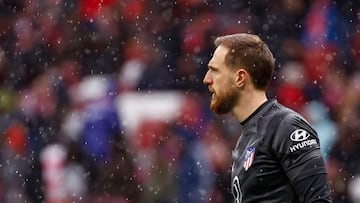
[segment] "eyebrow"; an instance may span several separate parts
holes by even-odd
[[[208,69],[213,70],[217,70],[217,68],[213,66],[209,65],[207,65]]]

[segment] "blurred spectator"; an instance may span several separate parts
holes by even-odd
[[[35,25],[32,23],[31,16],[24,14],[18,16],[15,21],[13,25],[12,35],[14,39],[8,39],[14,41],[6,47],[7,51],[6,52],[8,58],[10,58],[9,63],[9,75],[10,77],[9,84],[17,88],[21,88],[25,87],[31,83],[33,79],[41,73],[44,69],[44,65],[49,59],[49,57],[44,46],[42,46],[40,39],[35,29]]]
[[[346,78],[347,78],[344,71],[338,68],[336,69],[331,69],[329,73],[327,74],[323,84],[324,86],[319,90],[321,90],[323,95],[321,99],[322,103],[329,107],[329,110],[331,118],[334,119],[338,120],[338,115],[336,115],[338,110],[341,105],[344,98],[344,89],[345,91],[347,85]]]
[[[183,147],[177,170],[179,202],[208,202],[211,198],[212,191],[214,187],[214,170],[211,164],[210,154],[206,153],[208,148],[202,140],[203,135],[202,130],[205,121],[202,118],[202,109],[200,101],[196,95],[191,95],[191,94],[185,97],[184,104],[179,117],[174,126],[175,133],[178,135]]]
[[[327,160],[328,157],[333,147],[334,142],[336,141],[337,131],[337,127],[334,122],[330,119],[329,115],[328,110],[323,104],[315,100],[305,105],[303,111],[304,115],[312,125],[318,134],[318,135],[320,142],[321,151],[325,160]]]
[[[126,147],[126,143],[119,116],[115,107],[114,100],[116,93],[113,88],[114,86],[110,77],[105,75],[101,77],[97,76],[86,77],[82,82],[77,84],[71,93],[72,99],[80,108],[80,112],[69,115],[78,115],[74,118],[68,117],[70,120],[68,124],[72,126],[73,131],[64,130],[68,133],[71,142],[75,142],[73,145],[78,146],[82,149],[76,153],[75,148],[72,148],[70,155],[75,152],[75,160],[71,163],[83,165],[83,168],[78,169],[89,173],[89,193],[95,198],[101,198],[104,196],[110,196],[113,198],[126,198],[134,202],[138,198],[137,194],[136,181],[134,178],[134,170],[131,155]],[[74,126],[71,121],[81,122]]]
[[[359,203],[360,201],[360,184],[359,180],[360,182],[359,176],[354,177],[350,182],[349,185],[349,198],[352,202],[357,203]]]
[[[277,93],[276,93],[278,101],[287,106],[298,111],[302,108],[307,101],[307,97],[304,91],[305,87],[307,84],[307,77],[304,68],[302,64],[297,62],[287,62],[282,68],[278,76],[282,82],[278,85]]]
[[[144,183],[144,194],[141,202],[175,202],[179,200],[179,197],[177,193],[178,188],[178,184],[176,171],[181,154],[182,150],[182,144],[180,141],[179,137],[170,130],[162,128],[162,132],[155,135],[154,142],[152,146],[155,152],[152,154],[154,157],[152,163],[148,172],[149,176],[147,178]],[[150,159],[147,155],[147,160],[151,160]],[[169,129],[170,125],[167,126]]]
[[[217,203],[224,202],[229,202],[233,201],[233,197],[231,193],[230,185],[226,185],[230,181],[231,151],[232,150],[229,137],[224,136],[226,133],[222,126],[217,119],[207,124],[204,130],[204,134],[202,138],[206,146],[205,152],[209,157],[211,166],[214,171],[215,184],[211,195],[211,202]]]
[[[6,123],[10,126],[6,130],[4,135],[6,136],[2,138],[2,149],[1,151],[2,157],[1,163],[7,163],[3,165],[1,170],[2,174],[4,187],[3,194],[3,201],[7,203],[8,202],[14,202],[18,203],[22,202],[31,201],[30,197],[27,194],[23,184],[26,180],[26,176],[29,172],[29,165],[27,160],[26,147],[26,137],[27,129],[21,121],[19,121],[15,118],[9,121],[11,123]]]
[[[64,166],[66,158],[66,149],[62,145],[56,144],[52,144],[43,148],[40,154],[40,160],[42,168],[42,177],[44,181],[44,191],[46,195],[45,202],[64,202],[66,199],[66,193],[64,185],[65,172],[64,170],[65,166]]]

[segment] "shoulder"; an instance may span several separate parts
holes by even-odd
[[[273,100],[270,105],[270,106],[267,111],[263,114],[263,121],[267,121],[268,125],[268,127],[274,130],[278,129],[279,126],[288,124],[295,120],[302,119],[301,115],[291,109],[286,107],[279,103],[275,100]]]
[[[303,140],[304,141],[311,140],[314,144],[313,138],[318,144],[318,137],[316,132],[302,115],[276,102],[271,111],[269,115],[271,119],[269,122],[267,129],[268,129],[268,132],[272,132],[271,135],[271,143],[273,149],[278,152],[280,151],[285,152],[290,150],[290,147],[299,143],[301,144]]]
[[[279,103],[275,100],[272,105],[272,106],[267,113],[266,117],[267,116],[269,120],[271,120],[270,124],[272,124],[272,127],[276,127],[276,128],[293,126],[294,127],[298,126],[299,127],[310,127],[310,125],[304,117],[299,113],[287,107],[286,107]]]
[[[287,113],[285,114],[284,115],[280,123],[279,122],[278,130],[279,134],[285,134],[287,135],[292,132],[299,129],[302,129],[307,131],[315,136],[317,136],[315,131],[311,126],[309,122],[300,114],[292,110],[287,108]]]

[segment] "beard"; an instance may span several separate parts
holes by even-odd
[[[229,113],[235,104],[238,98],[238,96],[236,92],[233,88],[230,88],[230,90],[218,95],[214,93],[213,93],[210,105],[211,110],[220,115],[223,114]]]

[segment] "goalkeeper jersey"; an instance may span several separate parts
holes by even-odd
[[[232,166],[232,191],[236,203],[248,203],[252,202],[256,203],[265,202],[283,203],[314,202],[331,202],[330,193],[324,161],[320,150],[318,137],[316,133],[302,116],[290,109],[280,104],[275,100],[269,100],[263,104],[251,115],[246,120],[241,123],[242,128],[240,137],[232,154],[233,163]]]

